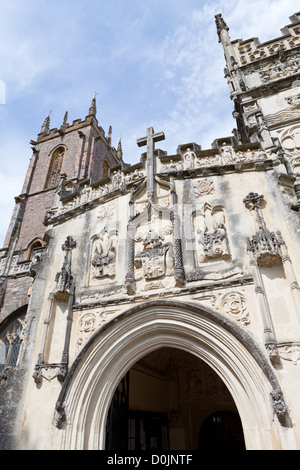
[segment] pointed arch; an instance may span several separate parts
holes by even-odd
[[[108,178],[109,176],[110,167],[109,163],[107,159],[104,159],[101,166],[101,179]]]
[[[222,379],[233,397],[242,421],[247,449],[268,449],[277,448],[281,425],[277,422],[270,396],[275,391],[281,394],[277,379],[265,354],[248,334],[234,323],[211,309],[193,303],[166,301],[153,301],[133,307],[106,325],[94,335],[83,349],[68,374],[57,403],[57,426],[62,429],[63,436],[62,449],[104,449],[106,420],[111,400],[115,390],[123,376],[141,358],[151,352],[162,347],[171,347],[181,349],[194,355],[207,363]]]
[[[22,339],[22,334],[23,326],[28,306],[24,305],[8,316],[3,322],[0,326],[0,372],[1,374],[6,367],[12,368],[15,367],[18,363],[19,356]]]
[[[51,153],[50,158],[50,164],[46,181],[45,185],[45,189],[48,189],[56,187],[58,183],[61,173],[66,151],[66,147],[64,145],[60,145],[54,149]]]
[[[25,260],[30,260],[32,255],[34,251],[43,248],[46,244],[46,242],[40,237],[36,237],[30,241],[25,252],[24,259]]]

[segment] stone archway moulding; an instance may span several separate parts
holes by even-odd
[[[100,329],[85,346],[72,366],[62,388],[56,407],[56,424],[62,434],[62,448],[78,450],[84,449],[97,450],[105,448],[105,432],[107,415],[112,397],[119,382],[129,369],[144,356],[157,349],[164,347],[171,347],[181,349],[198,357],[209,365],[222,379],[232,395],[240,415],[247,449],[279,449],[283,440],[281,434],[290,430],[285,417],[285,427],[278,419],[281,415],[272,404],[271,398],[275,393],[282,398],[280,387],[273,370],[264,353],[248,334],[240,327],[211,309],[191,303],[166,300],[146,302],[129,309]]]

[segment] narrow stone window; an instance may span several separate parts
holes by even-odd
[[[101,178],[107,178],[109,175],[109,164],[107,160],[104,160],[102,164],[101,173]]]
[[[50,166],[49,171],[46,182],[45,189],[53,188],[57,186],[58,182],[60,176],[64,158],[65,154],[65,147],[60,146],[53,152]]]

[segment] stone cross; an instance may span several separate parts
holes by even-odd
[[[153,200],[154,194],[155,172],[155,160],[154,153],[155,149],[154,143],[165,139],[165,135],[164,132],[154,133],[154,129],[151,127],[147,129],[147,136],[139,139],[137,139],[137,145],[140,147],[147,145],[147,192],[148,200]]]
[[[261,209],[264,202],[264,196],[262,195],[257,194],[259,193],[250,192],[243,200],[243,201],[245,205],[250,211],[254,210],[256,218],[256,221],[258,225],[258,228],[266,229],[266,225],[265,222]]]

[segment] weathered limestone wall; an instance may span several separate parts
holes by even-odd
[[[143,350],[144,355],[158,347],[170,345],[196,355],[215,370],[227,386],[242,418],[247,448],[300,449],[298,389],[300,385],[299,254],[300,247],[299,220],[299,85],[298,81],[300,17],[297,13],[281,38],[262,44],[255,38],[248,41],[231,41],[224,20],[218,15],[217,28],[226,56],[226,74],[235,108],[237,127],[232,136],[215,140],[209,150],[193,142],[179,146],[176,155],[170,155],[154,147],[165,135],[148,127],[146,137],[137,140],[138,145],[148,148],[134,168],[124,164],[96,121],[94,100],[85,120],[39,134],[24,186],[24,194],[19,196],[0,263],[1,285],[1,322],[13,311],[29,302],[18,365],[0,376],[3,394],[0,406],[3,418],[1,448],[44,449],[103,448],[106,412],[118,381]],[[66,151],[61,172],[66,174],[53,189],[44,190],[51,156],[57,145],[65,145]],[[29,256],[28,245],[36,237],[41,237],[41,246]],[[103,175],[104,159],[112,171]]]
[[[280,382],[295,422],[300,419],[292,398],[295,383],[299,384],[300,376],[293,370],[293,385],[289,385],[289,369],[295,366],[290,359],[300,336],[300,327],[296,309],[299,289],[295,283],[293,295],[291,286],[299,277],[299,267],[293,259],[299,255],[294,243],[298,236],[295,221],[286,215],[289,200],[280,189],[278,178],[284,168],[277,154],[268,155],[243,149],[239,154],[228,145],[225,156],[232,161],[220,166],[202,166],[203,154],[194,154],[193,168],[187,168],[187,154],[182,155],[176,168],[164,167],[157,179],[154,204],[147,203],[145,172],[141,170],[139,177],[126,180],[121,172],[118,180],[111,180],[108,186],[84,187],[79,199],[62,202],[48,220],[51,252],[51,267],[42,267],[39,293],[33,292],[33,302],[39,305],[40,317],[34,356],[36,360],[44,347],[43,362],[38,365],[38,386],[32,380],[27,394],[25,429],[41,437],[47,423],[52,420],[59,389],[60,362],[66,337],[68,304],[71,292],[61,290],[58,297],[56,277],[66,260],[66,251],[61,249],[70,235],[74,241],[70,259],[66,265],[76,284],[69,341],[69,368],[73,363],[90,339],[100,328],[132,307],[152,299],[176,299],[212,308],[250,334],[279,373]],[[173,210],[175,206],[179,228],[184,279],[179,283],[175,275],[177,265]],[[257,239],[253,251],[249,250],[249,241],[260,230],[282,235],[273,237],[274,246],[268,249]],[[49,407],[38,413],[39,423],[35,420],[34,404],[45,390]],[[128,239],[128,225],[133,222],[133,251]],[[129,269],[134,278],[128,289],[126,285]],[[221,164],[225,148],[221,145],[217,153]],[[51,432],[55,441],[59,433],[54,425]],[[176,204],[171,203],[176,192]],[[258,281],[252,276],[255,269]],[[129,263],[133,252],[133,266]],[[284,239],[284,251],[281,244]]]

